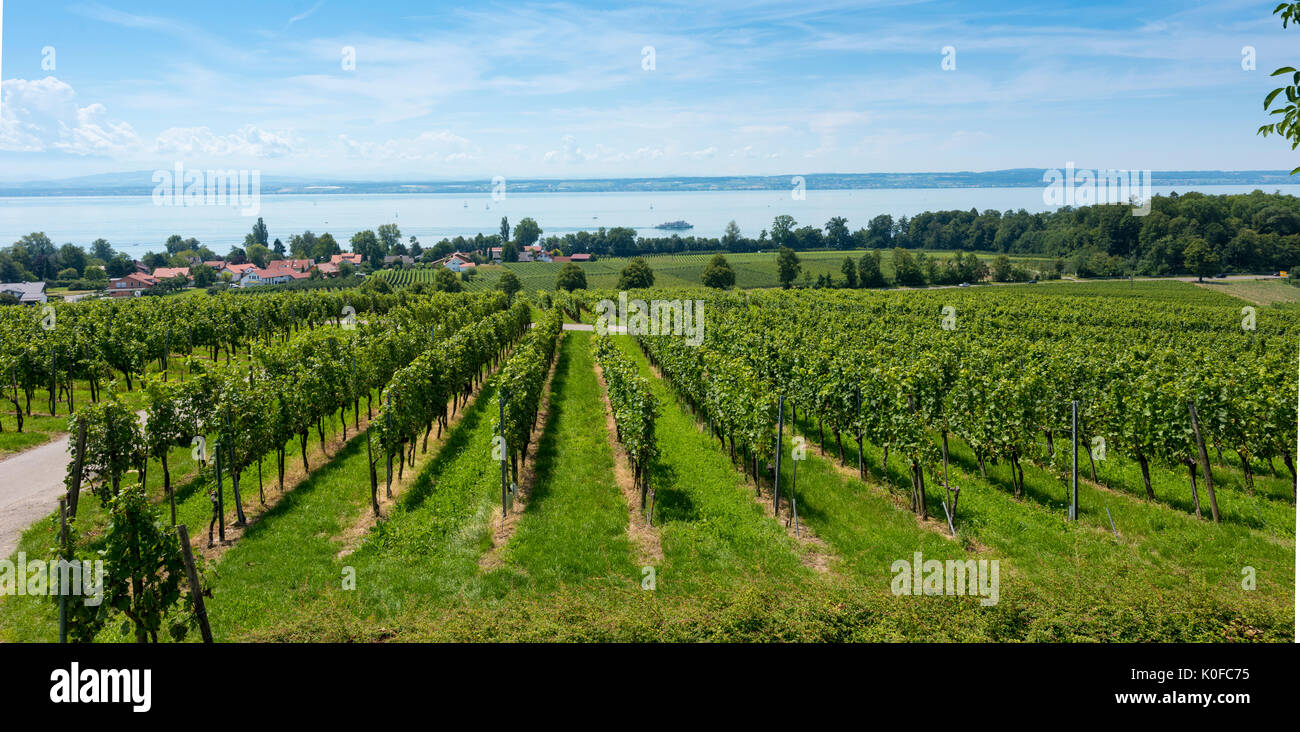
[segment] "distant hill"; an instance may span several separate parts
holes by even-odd
[[[563,179],[512,179],[508,182],[510,193],[567,192],[637,192],[789,190],[793,175],[774,176],[743,176]],[[1021,168],[982,172],[803,174],[806,189],[986,188],[991,187],[1042,188],[1045,169]],[[493,188],[490,180],[432,181],[355,181],[267,175],[261,178],[262,195],[293,194],[328,195],[344,194],[489,194]],[[153,171],[134,171],[63,179],[20,182],[0,182],[0,196],[127,196],[150,195],[154,189]],[[1152,184],[1158,186],[1253,185],[1264,187],[1300,183],[1285,171],[1213,171],[1153,171]]]

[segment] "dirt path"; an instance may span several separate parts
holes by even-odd
[[[0,557],[8,557],[17,547],[23,532],[34,523],[56,511],[59,497],[65,493],[64,481],[71,458],[68,452],[69,436],[65,433],[50,441],[0,459]],[[136,413],[143,419],[144,411]]]
[[[69,461],[68,448],[69,437],[65,434],[54,440],[8,457],[0,462],[0,553],[0,557],[8,557],[17,547],[22,534],[31,524],[49,515],[57,509],[58,498],[65,493],[64,479]]]
[[[615,464],[614,477],[627,503],[629,516],[628,536],[636,551],[637,563],[642,566],[653,564],[662,561],[664,556],[658,529],[649,523],[643,511],[639,510],[641,495],[635,485],[635,476],[625,449],[617,440],[616,425],[602,368],[592,360],[604,407],[608,440]]]

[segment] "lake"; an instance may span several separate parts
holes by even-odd
[[[652,228],[663,222],[685,220],[695,226],[681,235],[719,236],[733,218],[746,236],[757,236],[779,214],[790,214],[802,225],[823,226],[832,216],[845,216],[854,231],[876,215],[911,216],[926,210],[977,209],[1047,211],[1042,188],[939,188],[905,189],[807,190],[805,200],[793,200],[789,191],[738,191],[603,193],[508,193],[503,201],[494,201],[486,194],[468,197],[460,194],[342,194],[262,195],[259,210],[273,238],[285,240],[302,231],[331,232],[344,248],[354,232],[389,223],[398,223],[404,238],[414,235],[427,247],[448,236],[497,233],[502,215],[513,224],[525,216],[536,219],[546,235],[620,226],[635,228],[641,236],[665,236],[673,233]],[[70,242],[84,246],[101,237],[133,257],[162,249],[166,238],[173,233],[196,238],[221,255],[242,241],[257,219],[229,206],[157,207],[150,196],[58,197],[0,197],[0,245],[6,245],[33,231],[43,231],[57,244]],[[1208,194],[1247,193],[1259,186],[1183,186],[1178,192],[1197,190]],[[1292,195],[1300,195],[1300,184],[1268,187]],[[1153,186],[1154,194],[1168,194],[1171,187]]]

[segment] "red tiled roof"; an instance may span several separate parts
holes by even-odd
[[[152,276],[159,280],[168,279],[180,275],[190,277],[190,272],[188,267],[162,267],[154,269]]]

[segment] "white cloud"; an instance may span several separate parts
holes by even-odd
[[[154,151],[160,154],[220,156],[263,158],[285,157],[299,151],[301,146],[292,133],[274,132],[251,125],[245,125],[236,132],[226,135],[216,135],[207,126],[185,128],[175,127],[165,130],[156,138]]]
[[[140,140],[129,123],[107,119],[107,109],[102,104],[94,103],[84,107],[78,107],[75,92],[71,86],[55,77],[49,76],[41,80],[9,79],[3,83],[3,103],[0,107],[0,150],[20,152],[57,151],[80,156],[115,156],[138,148]]]

